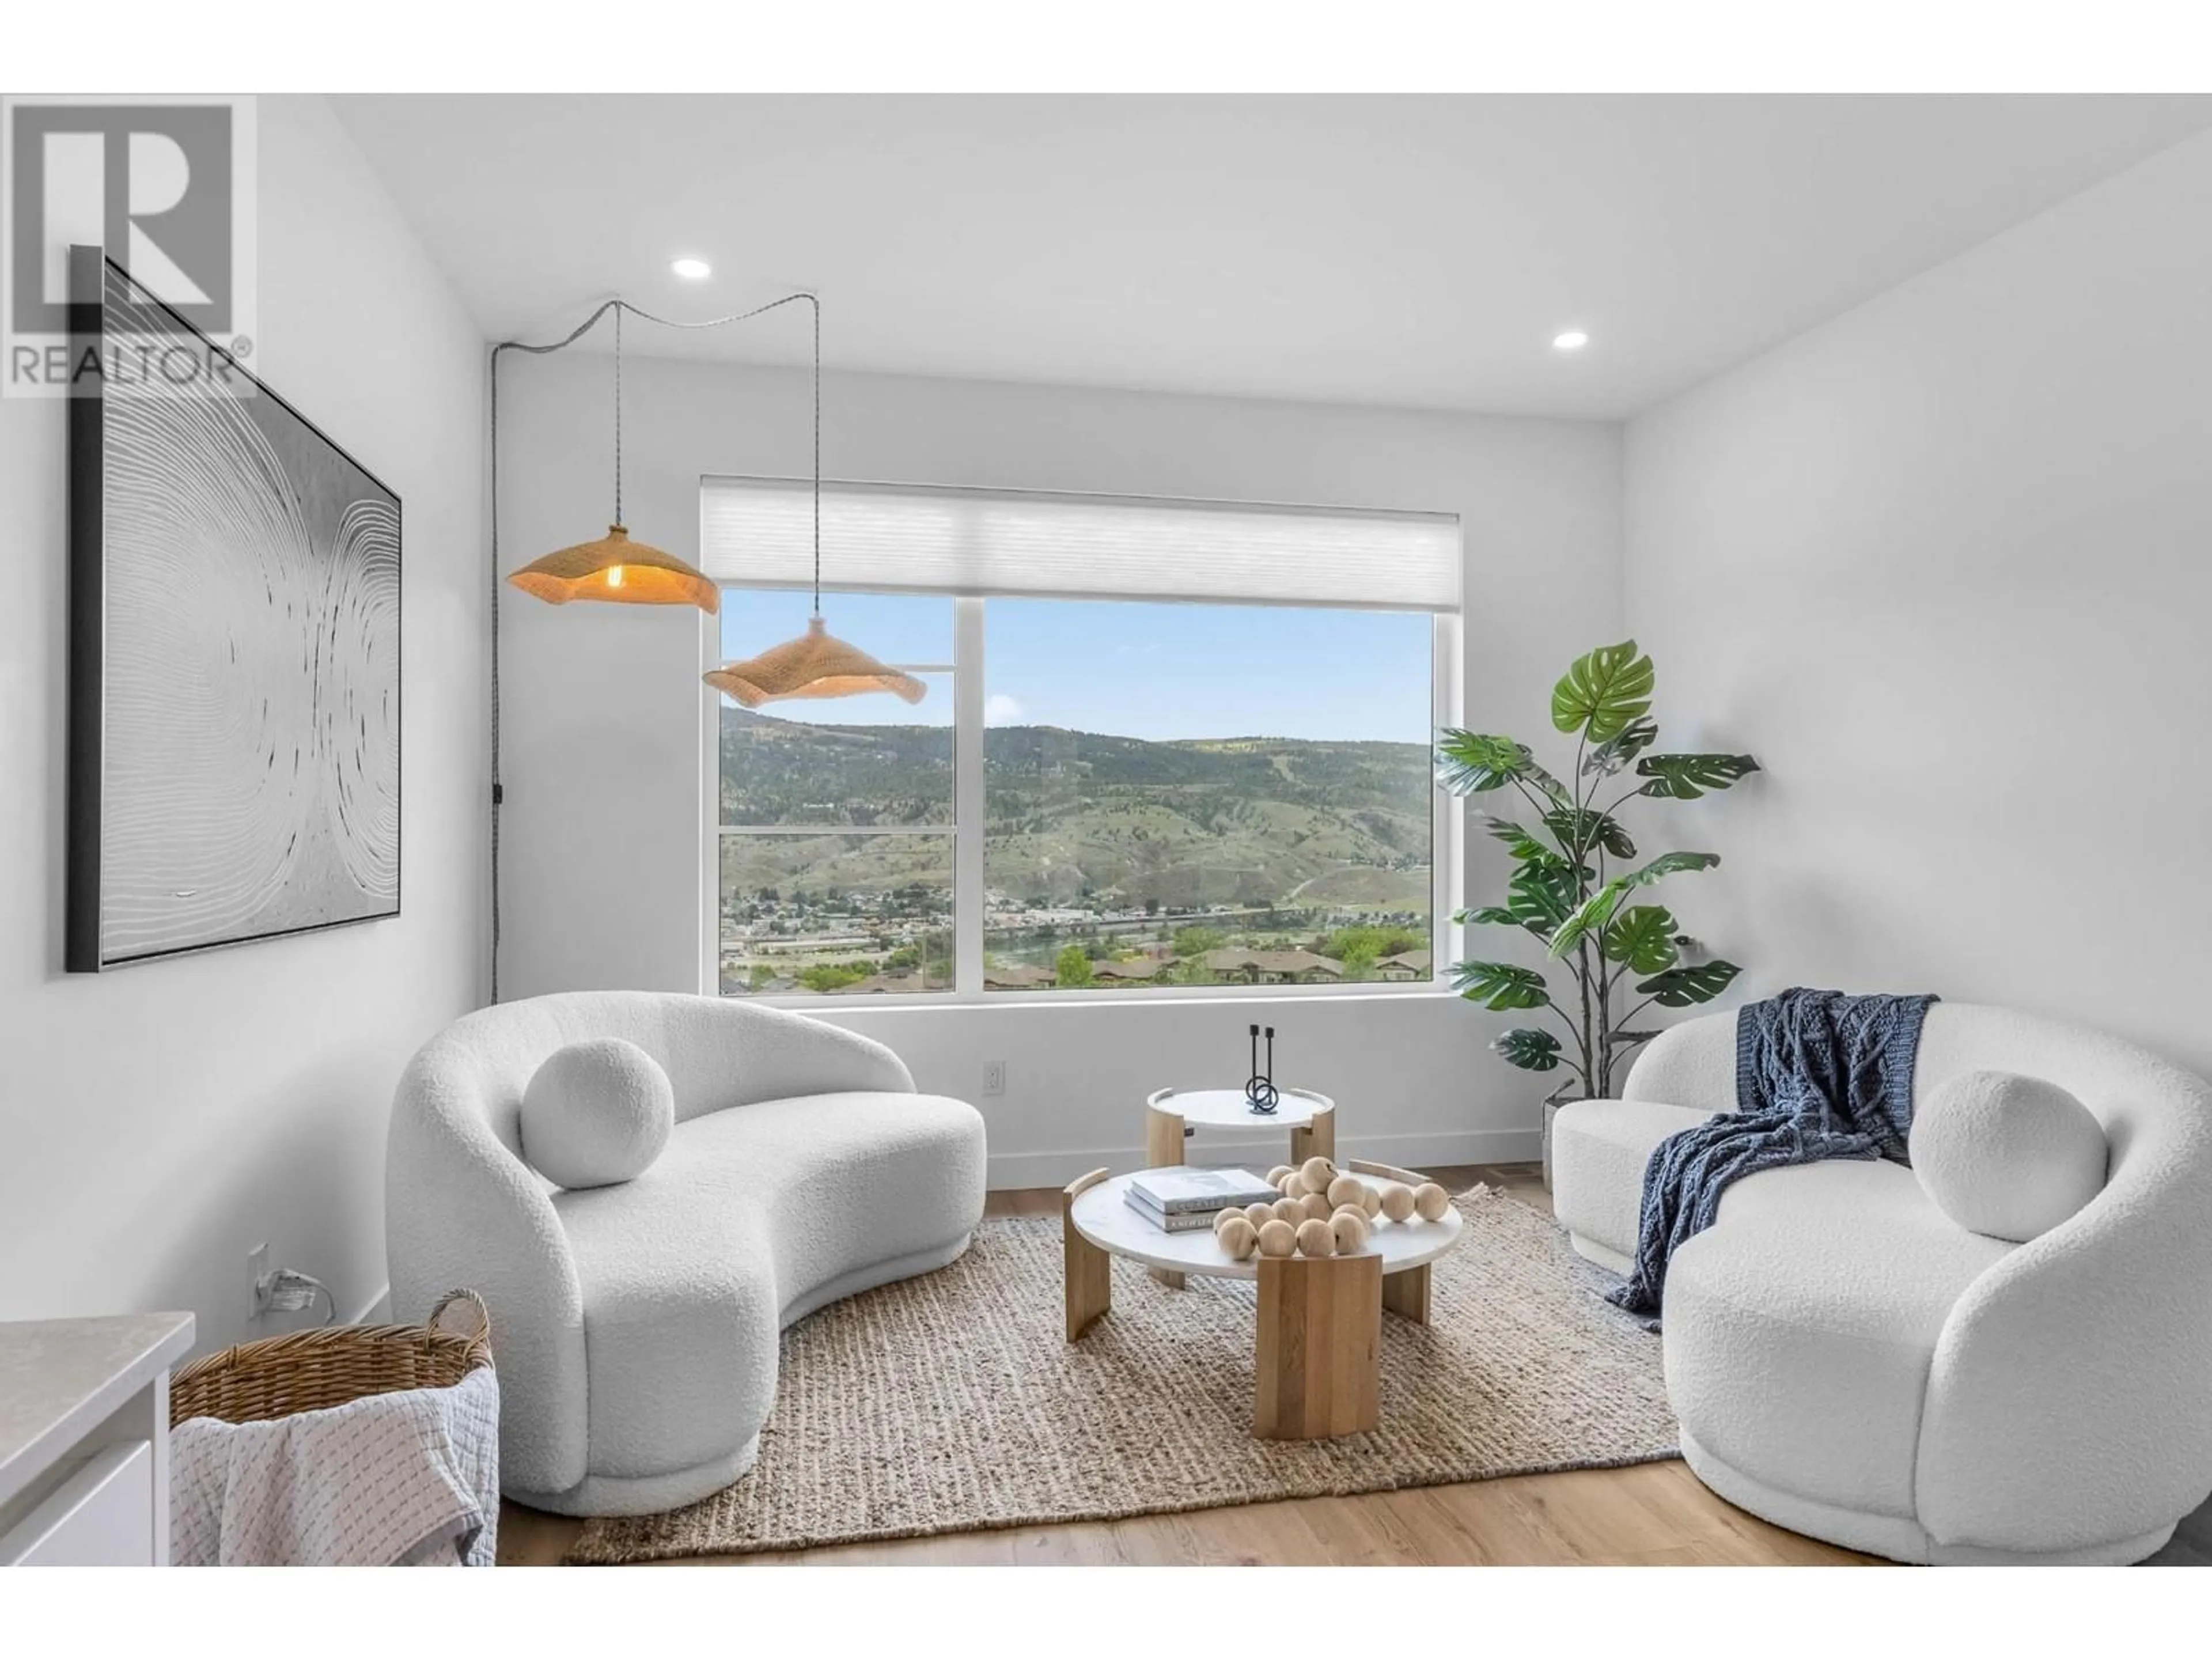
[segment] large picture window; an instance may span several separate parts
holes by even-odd
[[[832,592],[823,605],[836,631],[925,683],[919,706],[885,695],[744,708],[717,698],[713,980],[724,994],[796,999],[902,995],[988,998],[1276,993],[1429,984],[1445,954],[1449,814],[1431,779],[1430,738],[1456,714],[1456,526],[1431,519],[825,486],[824,557],[834,574],[855,568],[966,588],[988,580],[1018,592]],[[787,566],[801,503],[787,486],[710,479],[702,522],[708,569],[725,582],[720,655],[746,657],[803,628],[811,597],[804,588],[758,585]],[[1198,532],[1253,566],[1206,594],[1164,592],[1157,542]],[[1401,567],[1354,576],[1256,559],[1269,539]],[[1037,556],[991,568],[993,533],[1037,544]],[[1259,603],[1238,591],[1264,580],[1299,601]],[[749,550],[742,585],[721,543]],[[1121,563],[1109,592],[1098,565]]]

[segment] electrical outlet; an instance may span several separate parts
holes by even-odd
[[[986,1098],[1000,1097],[1006,1093],[1006,1062],[994,1059],[984,1063],[981,1092]]]
[[[253,1247],[248,1253],[249,1273],[248,1284],[249,1294],[248,1320],[258,1320],[266,1309],[266,1297],[262,1285],[270,1270],[270,1246],[265,1241]]]

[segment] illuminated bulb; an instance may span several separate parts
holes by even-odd
[[[1563,351],[1571,351],[1579,350],[1589,343],[1589,337],[1587,332],[1580,330],[1568,330],[1555,336],[1553,343],[1555,349]]]
[[[711,275],[711,266],[706,260],[692,257],[683,257],[672,260],[671,268],[673,273],[678,276],[690,281],[703,281]]]
[[[611,588],[618,588],[623,585],[623,567],[617,564],[610,567],[606,573],[606,584]]]

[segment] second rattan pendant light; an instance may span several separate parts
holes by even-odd
[[[887,692],[915,704],[926,696],[924,684],[912,676],[886,665],[828,632],[821,605],[821,483],[820,313],[818,301],[813,304],[813,500],[812,504],[813,612],[805,634],[746,659],[726,662],[702,677],[706,684],[749,708],[785,699],[821,699]]]

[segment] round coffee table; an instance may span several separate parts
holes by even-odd
[[[1463,1224],[1455,1207],[1437,1222],[1390,1223],[1377,1218],[1364,1250],[1340,1256],[1232,1259],[1207,1229],[1168,1234],[1132,1211],[1126,1196],[1135,1175],[1112,1176],[1101,1169],[1069,1185],[1063,1198],[1066,1340],[1075,1342],[1111,1307],[1110,1257],[1118,1255],[1172,1274],[1256,1279],[1255,1435],[1272,1438],[1325,1437],[1372,1430],[1379,1416],[1380,1316],[1383,1311],[1425,1325],[1430,1316],[1431,1264],[1459,1242]],[[1419,1183],[1424,1176],[1389,1166],[1355,1161],[1346,1170],[1370,1186]]]
[[[1335,1103],[1328,1097],[1309,1090],[1281,1089],[1276,1110],[1269,1114],[1254,1113],[1242,1089],[1179,1090],[1167,1087],[1150,1095],[1146,1103],[1146,1156],[1154,1168],[1183,1164],[1185,1139],[1198,1127],[1237,1129],[1277,1127],[1290,1131],[1290,1163],[1300,1165],[1314,1156],[1334,1158]],[[1182,1273],[1155,1267],[1152,1275],[1161,1283],[1181,1288]]]

